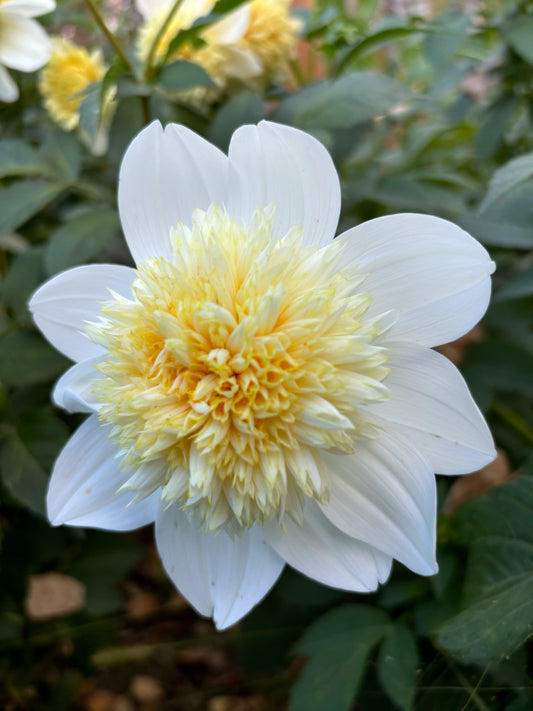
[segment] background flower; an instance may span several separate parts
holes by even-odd
[[[86,48],[75,44],[63,38],[53,38],[51,54],[47,64],[40,75],[39,88],[43,97],[45,107],[54,121],[67,131],[74,130],[79,124],[79,108],[83,98],[82,92],[91,84],[101,80],[106,70],[101,53],[98,49],[90,53]]]
[[[15,101],[19,95],[18,88],[5,69],[7,67],[25,72],[30,72],[38,69],[46,63],[50,52],[50,42],[44,30],[32,18],[48,13],[55,9],[55,0],[0,0],[0,101],[9,102]]]
[[[468,332],[487,308],[493,264],[482,246],[453,223],[424,215],[395,215],[373,220],[347,231],[332,242],[341,206],[338,178],[329,154],[313,137],[295,129],[265,122],[240,128],[233,136],[228,157],[183,126],[152,124],[134,140],[123,161],[119,185],[119,206],[124,232],[138,269],[95,264],[62,273],[39,289],[30,303],[37,324],[54,345],[77,362],[56,385],[54,401],[69,410],[93,413],[67,444],[54,467],[47,500],[51,522],[125,530],[156,520],[156,539],[165,568],[176,585],[202,615],[213,615],[219,629],[233,624],[264,596],[277,579],[285,562],[321,583],[348,590],[369,591],[388,578],[393,557],[422,576],[435,574],[436,491],[434,473],[456,474],[477,469],[495,457],[491,435],[460,374],[450,362],[430,348]]]
[[[196,48],[187,43],[179,48],[171,59],[186,59],[201,65],[222,90],[229,82],[236,81],[256,86],[284,74],[289,61],[294,55],[297,36],[301,28],[301,21],[290,15],[290,0],[251,0],[204,30],[201,35],[206,45]],[[161,61],[165,56],[171,41],[181,29],[187,29],[201,16],[209,14],[215,3],[210,0],[186,0],[178,8],[159,41],[155,53],[155,58]],[[146,21],[139,33],[138,45],[141,58],[146,59],[154,41],[173,4],[167,0],[153,4],[138,0],[137,7]]]

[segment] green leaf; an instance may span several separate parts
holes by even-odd
[[[470,550],[466,579],[466,608],[438,629],[438,644],[467,660],[480,661],[498,661],[511,654],[533,634],[533,545],[533,477],[524,473],[510,484],[496,488],[461,507],[454,520],[458,538],[468,543]]]
[[[30,144],[18,139],[3,139],[0,143],[0,178],[11,176],[42,175],[48,172],[47,166],[39,157],[36,150]]]
[[[482,380],[488,390],[529,395],[533,395],[533,359],[530,352],[518,345],[503,341],[493,339],[471,345],[461,370],[468,382],[470,373],[478,380]]]
[[[336,70],[338,74],[343,71],[350,63],[362,57],[392,41],[413,35],[424,31],[424,27],[412,26],[404,26],[400,27],[389,27],[378,31],[365,37],[354,45],[342,59]]]
[[[100,120],[101,94],[101,82],[95,82],[88,86],[84,91],[84,96],[79,108],[79,119],[80,127],[86,132],[91,144],[93,144],[95,140]]]
[[[131,569],[143,555],[143,549],[134,538],[121,535],[90,531],[80,557],[65,571],[86,585],[86,607],[89,612],[96,615],[108,614],[120,607],[122,601],[117,589],[116,585]]]
[[[467,213],[456,218],[457,223],[472,234],[478,240],[487,245],[516,249],[533,249],[533,227],[519,226],[491,219],[486,216],[479,216],[471,213]]]
[[[20,436],[25,443],[30,453],[47,471],[51,471],[53,465],[70,434],[69,428],[58,416],[54,414],[50,406],[43,409],[26,411],[18,424],[18,429]]]
[[[488,192],[479,209],[482,213],[490,206],[497,201],[499,201],[507,195],[517,186],[521,183],[533,177],[533,152],[514,159],[509,162],[495,171],[491,179]]]
[[[510,578],[501,583],[485,589],[486,596],[466,609],[440,627],[437,639],[439,645],[458,656],[465,661],[500,661],[511,654],[533,635],[533,600],[531,593],[533,586],[533,570],[532,572]]]
[[[42,282],[44,277],[43,262],[44,249],[40,248],[33,248],[16,256],[11,263],[8,272],[0,281],[0,301],[10,308],[17,323],[31,323],[31,318],[27,306],[28,300],[32,293]]]
[[[4,235],[18,228],[54,199],[63,190],[64,186],[54,182],[36,179],[30,179],[13,183],[0,191],[0,235]]]
[[[232,134],[239,127],[247,123],[256,124],[265,116],[265,110],[263,101],[258,95],[246,90],[233,97],[220,108],[211,124],[209,138],[214,143],[220,148],[226,152],[228,148]]]
[[[23,331],[17,331],[9,334],[0,340],[0,379],[6,386],[25,386],[49,381],[57,376],[71,365],[70,361],[60,354],[37,334],[33,332]]]
[[[411,711],[414,707],[414,701],[417,669],[419,662],[418,650],[416,640],[411,631],[401,624],[396,624],[385,639],[381,647],[378,658],[378,676],[382,686],[392,701],[404,711]]]
[[[368,121],[379,115],[385,114],[409,96],[409,90],[388,76],[372,72],[353,72],[335,80],[327,80],[308,87],[284,100],[274,115],[274,120],[309,130],[316,129],[332,130],[353,127],[360,123]]]
[[[3,441],[0,446],[0,470],[3,483],[10,495],[18,502],[40,516],[45,516],[45,500],[48,477],[44,469],[30,452],[18,433],[14,432]]]
[[[467,38],[469,29],[471,24],[471,19],[470,15],[459,10],[453,10],[437,17],[431,24],[431,32],[425,37],[425,54],[427,58],[436,70],[442,70],[443,66],[449,63],[455,53],[463,44]]]
[[[168,65],[164,66],[161,72],[158,83],[162,86],[167,89],[179,91],[185,91],[197,87],[216,87],[216,85],[204,68],[194,63],[183,60],[178,60]]]
[[[533,34],[533,15],[521,15],[510,19],[501,26],[501,30],[504,37],[508,44],[529,64],[533,64],[533,45],[531,41]]]
[[[68,184],[77,179],[80,171],[81,159],[80,146],[77,137],[72,133],[57,130],[50,134],[46,139],[39,152],[40,156],[50,167],[60,180]]]
[[[511,118],[519,100],[514,95],[504,94],[491,106],[486,111],[475,139],[475,149],[478,156],[483,159],[491,158],[501,145]]]
[[[501,301],[513,299],[518,299],[533,295],[533,267],[530,268],[521,273],[498,291],[494,300]]]
[[[76,265],[83,264],[97,254],[111,239],[116,233],[120,226],[117,211],[109,208],[103,207],[87,211],[70,219],[52,234],[51,238],[46,247],[44,261],[47,273],[51,275]]]
[[[388,631],[389,623],[387,615],[379,609],[366,605],[352,605],[338,608],[325,614],[307,629],[296,649],[300,654],[308,655],[310,659],[292,690],[289,708],[293,711],[348,711],[351,707],[363,676],[368,656],[372,650]]]

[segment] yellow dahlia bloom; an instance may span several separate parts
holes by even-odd
[[[245,81],[260,74],[261,68],[257,60],[250,52],[238,47],[238,42],[242,37],[249,22],[249,11],[247,7],[241,7],[230,13],[222,20],[207,28],[201,35],[206,44],[197,49],[187,45],[180,47],[170,60],[184,59],[202,66],[219,87],[223,88],[230,79]],[[214,0],[184,0],[172,18],[157,45],[155,53],[155,60],[162,61],[166,54],[170,43],[180,30],[189,28],[200,17],[209,14],[214,5]],[[137,0],[137,7],[146,20],[139,33],[138,48],[141,59],[146,60],[151,47],[173,4],[173,0],[159,0],[153,3],[148,0]]]
[[[254,0],[249,4],[250,14],[248,27],[239,43],[239,47],[249,50],[259,61],[262,67],[261,78],[269,79],[285,73],[288,61],[294,57],[296,48],[296,40],[302,28],[302,22],[290,14],[291,0]]]
[[[79,107],[84,98],[81,94],[88,85],[101,80],[105,73],[106,69],[99,50],[90,53],[87,49],[62,38],[53,38],[52,43],[52,50],[50,58],[45,68],[41,73],[39,87],[44,100],[44,105],[54,121],[67,131],[74,130],[79,124]]]
[[[25,72],[35,71],[43,66],[48,59],[50,52],[50,40],[40,25],[31,18],[45,14],[55,9],[55,0],[0,0],[0,101],[11,102],[15,101],[19,95],[18,87],[10,76],[5,67]]]
[[[487,308],[494,266],[484,248],[463,230],[446,220],[418,214],[391,215],[359,225],[334,238],[340,211],[340,182],[329,154],[317,140],[297,129],[266,122],[236,130],[227,156],[184,126],[154,123],[140,132],[129,148],[121,166],[118,201],[124,233],[137,267],[90,265],[66,271],[42,286],[29,302],[35,320],[49,341],[77,363],[58,381],[54,402],[69,411],[90,414],[59,455],[50,480],[47,503],[51,523],[128,530],[155,521],[156,542],[165,568],[179,590],[202,615],[212,616],[220,630],[240,620],[271,588],[286,563],[323,584],[351,591],[372,591],[389,577],[393,557],[422,576],[436,573],[436,473],[457,474],[479,469],[495,457],[490,432],[456,367],[431,347],[457,338],[472,328]]]

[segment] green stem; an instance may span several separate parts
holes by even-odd
[[[85,0],[85,3],[89,9],[97,23],[116,53],[122,60],[128,68],[131,74],[135,77],[135,70],[133,66],[122,48],[108,28],[105,23],[93,0]]]
[[[146,61],[144,73],[145,79],[149,81],[153,66],[154,57],[159,43],[170,24],[175,14],[182,2],[182,0],[176,0],[166,17],[151,45]]]
[[[290,60],[289,65],[294,77],[296,80],[299,87],[303,87],[308,83],[302,69],[296,60]]]
[[[525,439],[527,440],[529,444],[533,444],[533,429],[522,417],[507,406],[497,401],[492,406],[495,413],[508,424]]]

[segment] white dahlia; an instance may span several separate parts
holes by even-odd
[[[18,87],[10,76],[5,67],[25,72],[35,71],[43,66],[49,58],[51,46],[49,38],[40,25],[31,18],[45,14],[55,9],[55,0],[0,0],[0,101],[7,102],[14,102],[19,96]]]
[[[492,437],[458,370],[431,347],[460,337],[480,319],[488,304],[493,264],[484,248],[455,224],[426,215],[402,214],[379,218],[350,229],[333,241],[340,208],[339,181],[330,156],[317,140],[293,128],[265,122],[240,128],[233,136],[228,157],[184,126],[152,124],[138,135],[125,155],[119,181],[119,206],[125,236],[137,267],[89,265],[61,273],[39,289],[30,302],[35,321],[52,344],[76,362],[55,386],[54,401],[66,410],[92,413],[57,458],[47,500],[51,523],[129,531],[155,520],[157,545],[168,575],[193,606],[222,629],[241,619],[271,588],[286,563],[323,584],[354,591],[372,591],[389,576],[393,557],[422,576],[435,574],[436,487],[434,473],[457,474],[479,469],[495,456]]]

